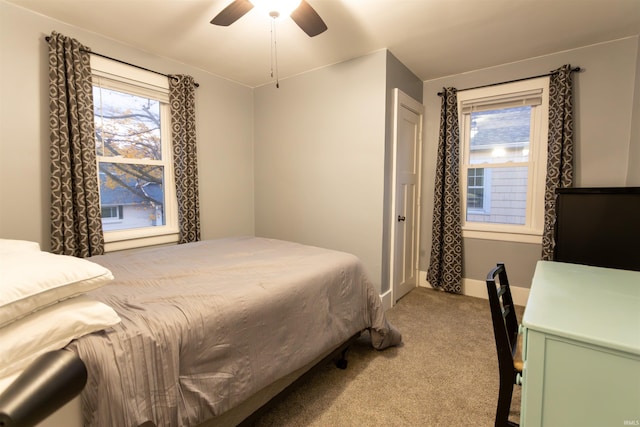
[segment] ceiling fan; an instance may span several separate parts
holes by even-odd
[[[209,22],[212,24],[222,26],[228,26],[236,21],[247,13],[255,6],[263,9],[273,18],[277,18],[284,15],[289,14],[293,20],[308,36],[313,37],[327,30],[327,26],[318,14],[306,0],[295,0],[281,1],[273,0],[269,1],[261,0],[234,0]],[[283,7],[286,5],[290,6],[288,10]]]

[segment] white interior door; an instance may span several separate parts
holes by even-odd
[[[394,163],[394,178],[392,198],[393,207],[391,220],[392,244],[391,277],[394,303],[411,290],[417,286],[419,246],[420,192],[421,170],[421,155],[423,106],[399,90],[395,89],[395,102]]]

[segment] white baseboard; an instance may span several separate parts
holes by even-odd
[[[388,291],[381,295],[380,296],[383,308],[384,311],[388,310],[393,305],[392,296],[392,292],[393,291],[389,290]]]
[[[481,280],[469,279],[463,278],[462,288],[463,286],[463,295],[486,299],[488,299],[487,292],[486,282]],[[515,305],[526,306],[530,289],[511,285],[510,286],[513,301]],[[426,278],[426,271],[419,271],[419,286],[433,288],[428,282]]]

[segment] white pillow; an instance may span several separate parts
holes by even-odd
[[[4,239],[0,239],[0,254],[3,255],[9,253],[21,251],[40,251],[40,247],[39,243],[30,241],[20,240]]]
[[[106,268],[85,259],[37,251],[25,250],[1,254],[0,259],[0,327],[8,324],[30,313],[67,298],[75,296],[104,285],[113,278],[112,273]]]
[[[112,308],[102,303],[83,295],[68,299],[35,312],[0,329],[0,378],[12,375],[16,372],[25,368],[40,355],[46,352],[62,348],[74,339],[78,338],[90,333],[105,329],[120,322],[120,318]]]

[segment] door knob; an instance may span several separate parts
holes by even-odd
[[[401,222],[406,220],[406,217],[404,216],[398,215],[398,221]]]

